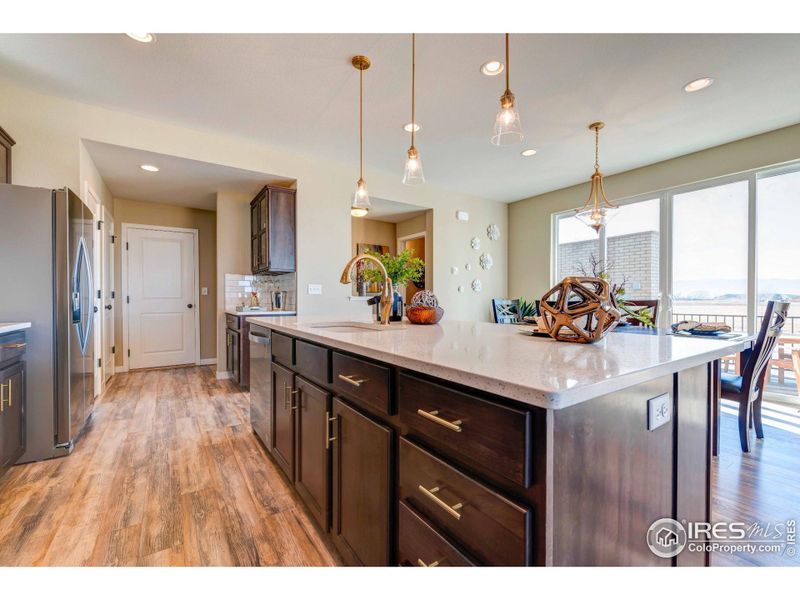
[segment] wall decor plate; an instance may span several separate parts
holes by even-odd
[[[472,290],[477,293],[481,291],[482,289],[482,284],[480,280],[476,278],[472,281],[471,286]]]
[[[471,247],[476,250],[480,249],[480,245],[481,243],[480,238],[476,236],[471,239],[470,242]]]
[[[456,266],[452,266],[450,270],[451,274],[454,275],[458,274],[459,270],[460,269]]]
[[[495,241],[499,239],[500,235],[500,231],[499,227],[495,224],[490,224],[487,228],[487,235],[490,240]]]
[[[461,293],[464,291],[464,287],[463,285],[459,285],[457,289],[458,292]]]
[[[471,265],[470,263],[466,263],[464,268],[465,268],[466,271],[471,271]]]
[[[479,258],[479,263],[482,269],[487,270],[491,269],[493,265],[493,259],[489,253],[483,253]]]

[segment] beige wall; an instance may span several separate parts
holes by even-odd
[[[113,211],[115,219],[115,231],[118,240],[122,240],[122,225],[126,223],[198,229],[199,263],[199,277],[198,288],[208,287],[208,296],[199,295],[200,347],[200,355],[202,359],[216,358],[216,331],[215,327],[217,310],[217,238],[216,215],[213,211],[202,210],[166,204],[115,198],[113,202]],[[123,244],[116,244],[115,269],[115,289],[120,290],[119,297],[124,295],[121,281]],[[115,315],[115,338],[119,348],[122,344],[122,306],[119,302]],[[116,354],[116,364],[121,366],[123,359],[123,351]]]
[[[0,80],[0,122],[18,140],[14,150],[13,177],[18,184],[57,187],[67,185],[77,189],[82,176],[79,148],[82,138],[277,175],[298,181],[298,311],[303,314],[332,315],[360,314],[364,308],[349,300],[350,288],[339,283],[341,269],[350,256],[352,248],[350,204],[357,176],[357,164],[335,162],[295,153],[255,140],[110,110],[40,93]],[[507,272],[507,205],[430,186],[403,186],[399,172],[365,172],[371,194],[396,201],[432,209],[433,255],[441,267],[434,270],[433,287],[450,319],[490,320],[490,298],[506,294]],[[450,277],[448,266],[478,260],[469,247],[470,236],[481,235],[486,242],[485,229],[489,223],[498,223],[504,235],[500,240],[491,244],[495,267],[480,275],[484,285],[482,293],[457,293],[458,278]],[[307,295],[308,283],[322,284],[323,295]],[[455,220],[456,209],[468,211],[472,217],[468,223]]]
[[[605,189],[609,200],[616,200],[758,168],[800,159],[800,124],[781,129],[611,176],[605,177]],[[550,282],[551,219],[552,214],[582,206],[588,195],[588,182],[509,204],[508,288],[510,296],[539,297],[548,290]]]
[[[396,240],[397,236],[396,232],[397,228],[395,224],[389,222],[351,217],[352,254],[356,254],[358,243],[375,244],[388,247],[391,254],[396,254]]]

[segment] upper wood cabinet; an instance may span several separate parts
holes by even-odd
[[[281,187],[266,185],[251,202],[251,266],[253,274],[284,273],[294,272],[296,268],[296,190]]]
[[[11,149],[15,142],[1,126],[0,129],[0,183],[12,183],[11,162]]]

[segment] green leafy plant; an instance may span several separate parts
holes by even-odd
[[[636,308],[635,301],[628,302],[625,297],[625,286],[627,283],[627,277],[623,275],[622,282],[611,285],[611,293],[618,308],[625,314],[634,319],[638,320],[644,325],[650,327],[655,327],[652,317],[652,309],[648,307],[644,307]],[[614,266],[598,259],[592,254],[589,259],[589,264],[587,268],[582,264],[578,264],[578,269],[581,275],[588,277],[596,277],[610,282],[611,278],[609,272]]]
[[[410,281],[415,281],[420,279],[424,271],[424,261],[417,257],[413,257],[413,250],[407,248],[395,256],[389,253],[382,254],[372,251],[367,251],[367,253],[379,259],[384,266],[393,284],[404,285]],[[383,283],[383,275],[378,268],[368,268],[361,271],[361,276],[367,281],[373,283]]]
[[[525,298],[520,298],[518,313],[519,320],[523,320],[524,318],[529,317],[537,316],[536,306],[535,302],[531,302],[524,299]]]

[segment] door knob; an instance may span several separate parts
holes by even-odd
[[[189,303],[191,304],[187,304],[187,308],[191,309],[192,307],[193,309],[193,304]]]
[[[99,312],[97,311],[99,310],[97,306],[94,306],[93,308],[93,312],[95,313]]]
[[[108,310],[112,310],[113,306],[110,304],[106,305],[105,304],[105,309]]]

